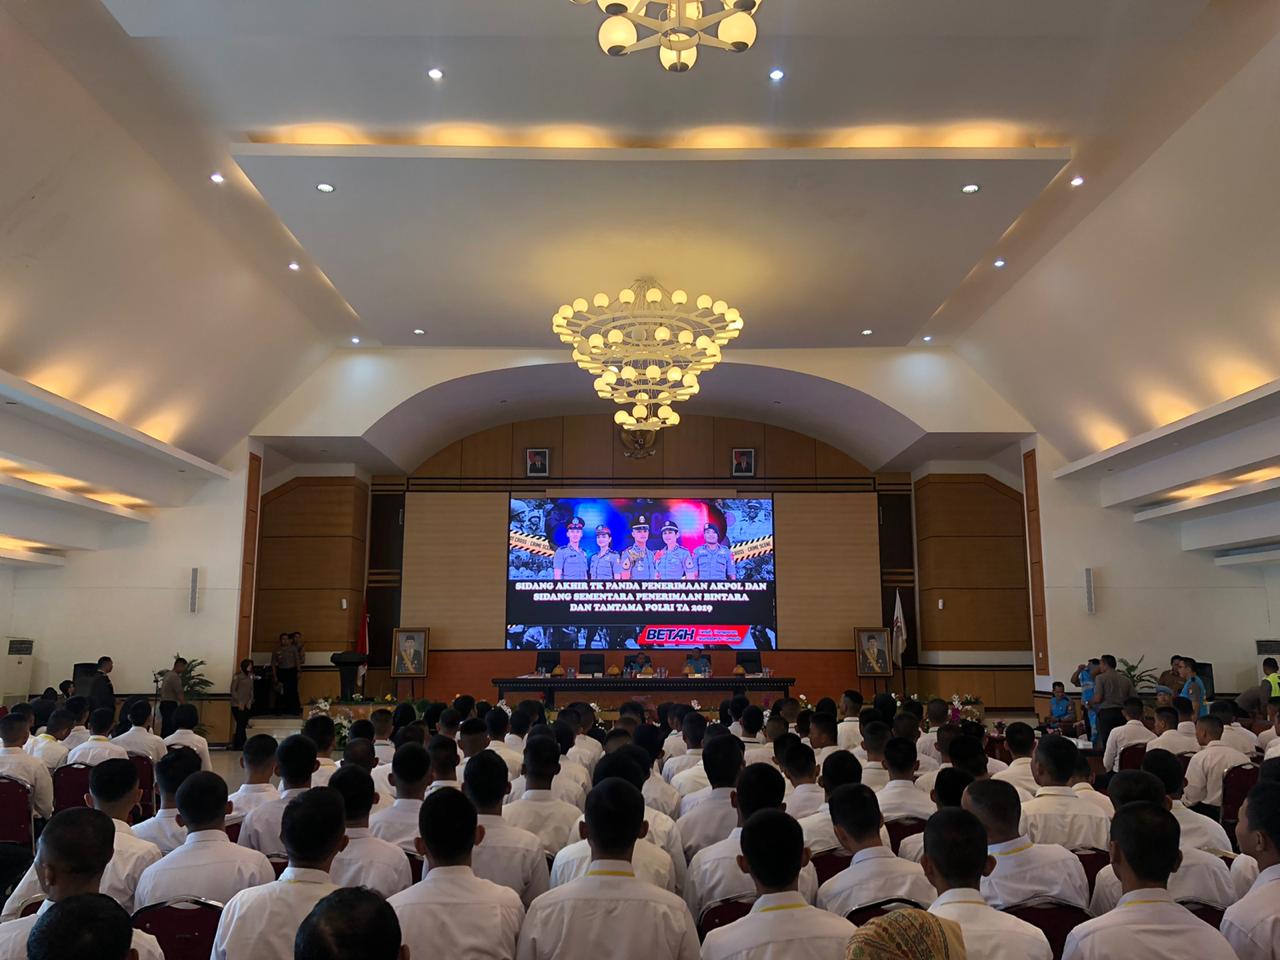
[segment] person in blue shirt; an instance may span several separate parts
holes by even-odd
[[[1044,729],[1061,732],[1065,735],[1074,735],[1074,726],[1076,721],[1074,704],[1065,694],[1065,685],[1060,681],[1055,681],[1052,685],[1052,694],[1050,702],[1050,714],[1045,720]]]
[[[702,675],[710,675],[711,671],[711,663],[709,657],[700,649],[695,649],[686,657],[686,666],[692,673]]]
[[[589,576],[592,581],[610,581],[618,579],[622,570],[622,558],[611,546],[611,529],[606,525],[600,524],[595,529],[598,552],[591,556],[589,568]]]
[[[639,514],[631,526],[633,543],[622,554],[623,579],[640,580],[656,580],[656,557],[654,551],[647,547],[647,543],[650,531],[648,520],[644,514]]]
[[[1208,715],[1207,691],[1204,682],[1196,672],[1196,662],[1193,658],[1184,656],[1178,667],[1178,671],[1184,682],[1180,695],[1191,701],[1197,717],[1203,717]]]
[[[693,550],[693,558],[696,570],[695,579],[702,581],[736,581],[736,569],[731,549],[720,542],[719,528],[714,524],[709,522],[704,525],[704,543]]]
[[[580,546],[585,523],[580,517],[573,517],[567,526],[568,545],[557,550],[553,557],[553,571],[555,580],[586,580],[588,573],[588,556]]]
[[[1071,682],[1081,687],[1081,700],[1082,704],[1088,705],[1092,699],[1094,688],[1094,676],[1101,664],[1100,659],[1090,659],[1087,664],[1079,665],[1071,678]],[[1096,742],[1097,730],[1097,709],[1091,706],[1086,711],[1089,737]]]
[[[665,546],[656,554],[657,568],[657,579],[670,580],[693,579],[695,570],[692,552],[679,544],[679,526],[672,520],[667,520],[660,529]]]

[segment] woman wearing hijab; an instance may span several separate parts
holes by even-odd
[[[875,918],[859,927],[850,940],[846,952],[846,960],[965,960],[966,954],[960,924],[933,915],[923,910],[908,908],[896,910]]]

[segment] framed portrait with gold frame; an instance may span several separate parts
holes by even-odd
[[[865,628],[856,630],[857,676],[862,677],[892,677],[893,663],[890,645],[890,631],[886,628]]]
[[[429,632],[428,628],[396,628],[393,634],[391,675],[392,679],[403,679],[426,678],[426,672]]]

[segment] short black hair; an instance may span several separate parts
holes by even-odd
[[[1000,780],[988,779],[975,781],[967,787],[965,792],[976,816],[992,833],[992,828],[999,828],[999,832],[1007,831],[1017,833],[1021,816],[1021,801],[1017,790],[1012,784]]]
[[[1117,660],[1113,655],[1105,654],[1099,659],[1109,667],[1113,669],[1117,668]]]
[[[890,693],[883,691],[873,696],[872,703],[875,709],[879,712],[886,723],[890,722],[898,710],[896,698]]]
[[[740,720],[744,712],[750,705],[750,701],[745,695],[737,695],[732,697],[729,703],[729,714],[733,720]]]
[[[869,724],[875,722],[883,722],[884,718],[882,714],[873,707],[865,707],[859,711],[859,720],[860,726]]]
[[[740,722],[745,736],[757,736],[766,723],[763,709],[756,705],[750,705],[744,710]]]
[[[281,837],[290,861],[304,864],[317,863],[334,854],[337,850],[345,831],[345,809],[342,797],[337,790],[327,786],[310,788],[290,800],[283,811]]]
[[[960,725],[947,722],[938,726],[935,738],[935,745],[940,755],[945,759],[950,760],[950,746],[953,740],[964,734]]]
[[[113,856],[115,831],[112,819],[100,811],[85,807],[66,808],[54,814],[42,831],[38,842],[41,859],[57,866],[60,870],[86,878],[103,873]]]
[[[1110,827],[1111,841],[1118,846],[1125,860],[1138,878],[1144,881],[1166,885],[1177,864],[1180,840],[1180,827],[1175,817],[1159,803],[1139,801],[1118,805]],[[1141,771],[1121,771],[1136,773],[1141,775]]]
[[[1167,726],[1171,729],[1176,729],[1179,719],[1178,711],[1172,707],[1157,707],[1154,712],[1155,718],[1164,721]]]
[[[744,764],[744,753],[742,741],[730,735],[725,735],[708,740],[703,748],[702,763],[710,785],[714,788],[734,786]]]
[[[642,724],[637,727],[632,736],[632,741],[634,745],[644,750],[649,755],[651,767],[655,762],[664,751],[664,745],[665,736],[659,727],[649,724]]]
[[[328,785],[339,794],[343,802],[345,821],[361,821],[368,816],[374,802],[375,786],[369,772],[359,766],[345,763],[331,777]]]
[[[1059,735],[1052,735],[1042,738],[1035,752],[1035,759],[1055,785],[1066,785],[1073,776],[1079,751],[1075,743]]]
[[[592,778],[593,785],[614,777],[623,779],[642,790],[649,772],[644,765],[636,763],[634,756],[629,756],[619,750],[600,758],[593,771]]]
[[[357,956],[367,960],[397,960],[403,935],[395,911],[383,897],[364,887],[350,887],[336,890],[319,901],[299,926],[294,943],[294,960],[345,960]]]
[[[455,775],[459,761],[457,742],[448,736],[438,734],[430,739],[426,749],[430,759],[430,766],[433,778],[439,779],[441,774]]]
[[[456,864],[468,856],[474,846],[478,815],[475,805],[461,792],[452,788],[443,788],[432,791],[424,800],[419,813],[419,830],[425,846],[433,859],[442,864]]]
[[[618,745],[631,743],[633,739],[633,733],[622,724],[635,724],[633,717],[619,718],[619,725],[614,726],[604,737],[604,746],[607,753],[618,749]]]
[[[804,849],[803,831],[796,820],[782,811],[765,809],[755,812],[744,824],[741,835],[741,850],[748,863],[752,877],[762,886],[775,889],[784,888],[795,883],[802,866]]]
[[[979,739],[966,735],[961,735],[952,741],[950,749],[950,758],[953,768],[967,772],[976,779],[987,772],[989,759]]]
[[[878,833],[881,825],[881,813],[874,790],[862,784],[852,784],[840,787],[831,794],[829,802],[829,810],[833,824],[841,826],[852,838],[859,839]]]
[[[893,737],[886,744],[884,750],[884,765],[891,774],[909,774],[913,771],[918,760],[918,754],[916,746],[912,740],[901,737]]]
[[[421,720],[415,720],[397,730],[393,736],[393,742],[397,748],[407,743],[413,743],[424,746],[429,734],[429,728],[426,722]]]
[[[221,776],[210,771],[196,771],[186,778],[176,793],[177,809],[186,822],[189,832],[225,818],[228,795],[227,785]]]
[[[895,716],[891,724],[893,736],[915,741],[919,733],[920,721],[913,713],[904,710]]]
[[[646,710],[643,704],[634,700],[627,700],[618,706],[617,711],[620,717],[625,716],[633,716],[643,724],[646,720]]]
[[[1171,797],[1180,796],[1184,788],[1185,773],[1181,763],[1172,752],[1157,748],[1145,752],[1140,770],[1150,773],[1162,783],[1165,794]]]
[[[99,657],[97,661],[97,665],[100,669],[104,664],[112,662],[112,657],[103,655]]]
[[[771,808],[777,809],[783,804],[785,795],[785,783],[782,775],[773,765],[765,763],[754,763],[746,766],[740,775],[736,789],[737,807],[744,820],[759,810]]]
[[[70,730],[76,723],[78,717],[70,711],[66,709],[56,709],[51,714],[46,724],[46,731],[51,734],[55,734],[66,730]]]
[[[316,767],[318,753],[316,745],[311,739],[300,734],[292,734],[279,743],[276,753],[276,762],[283,780],[296,783],[309,780]]]
[[[1221,738],[1225,726],[1220,717],[1211,714],[1199,717],[1197,721],[1197,728],[1203,728],[1209,734],[1212,740],[1217,740]]]
[[[924,853],[931,861],[935,869],[951,888],[978,888],[986,864],[988,839],[986,829],[975,815],[962,809],[949,807],[939,810],[927,821],[924,833]]]
[[[816,730],[820,732],[830,740],[835,743],[838,738],[838,722],[833,714],[819,713],[815,713],[811,721],[811,733]]]
[[[700,713],[692,710],[684,716],[681,725],[682,735],[689,746],[696,748],[702,745],[707,725],[707,719]]]
[[[1025,722],[1015,721],[1007,726],[1005,731],[1006,743],[1014,757],[1030,757],[1034,751],[1036,742],[1035,729]]]
[[[352,740],[368,740],[372,741],[376,735],[376,732],[372,721],[365,719],[360,719],[352,722],[348,728],[347,737],[348,743]]]
[[[825,793],[829,794],[842,785],[861,783],[862,767],[856,756],[852,752],[845,750],[837,750],[831,752],[823,761],[821,775]]]
[[[507,733],[510,727],[510,719],[506,711],[500,708],[494,708],[487,713],[484,718],[485,730],[491,739],[500,741]]]
[[[548,736],[531,736],[526,740],[523,756],[526,775],[542,778],[550,778],[554,776],[561,759],[561,753],[555,740]]]
[[[786,753],[792,746],[801,742],[801,738],[795,734],[790,732],[785,732],[775,738],[772,742],[773,753],[775,761],[780,765],[782,763]],[[770,722],[772,722],[772,716]]]
[[[138,773],[132,762],[123,758],[114,758],[103,761],[92,767],[89,782],[90,792],[93,797],[100,802],[108,804],[118,802],[137,789],[139,784]]]
[[[7,713],[0,721],[0,736],[5,742],[16,741],[21,737],[30,733],[30,720],[23,714]]]
[[[1184,717],[1191,718],[1194,712],[1194,706],[1193,702],[1190,698],[1183,696],[1175,696],[1172,701],[1172,706],[1177,712],[1180,719]]]
[[[1263,659],[1262,664],[1264,670],[1269,673],[1273,673],[1280,669],[1280,665],[1276,658],[1269,656]]]
[[[1259,775],[1259,782],[1280,782],[1280,757],[1273,757],[1270,759],[1264,759],[1260,766]]]
[[[135,726],[144,726],[150,717],[152,712],[150,704],[146,699],[138,699],[133,702],[128,711],[128,718],[131,724]]]
[[[446,728],[450,730],[457,730],[460,726],[463,720],[463,716],[461,712],[454,708],[450,707],[441,711],[437,719],[436,729]]]
[[[514,736],[524,737],[528,732],[533,723],[533,718],[527,713],[521,710],[517,710],[510,716],[510,731]]]
[[[483,735],[487,736],[487,727],[484,720],[473,717],[463,721],[459,728],[459,734],[463,736],[473,737]]]
[[[112,898],[99,892],[73,896],[52,904],[36,921],[27,939],[26,954],[29,960],[65,960],[69,958],[93,956],[98,960],[126,960],[132,948],[133,928],[129,914]]]
[[[501,803],[507,792],[509,784],[509,772],[505,761],[496,753],[490,750],[484,750],[468,760],[463,773],[464,791],[477,807],[492,807]]]
[[[974,782],[974,778],[970,773],[954,767],[940,769],[935,779],[933,788],[939,809],[947,808],[960,807],[964,791],[968,786]]]
[[[850,707],[859,708],[864,702],[864,696],[860,691],[852,689],[847,689],[842,692],[841,698],[842,703],[847,703]]]
[[[1107,786],[1108,797],[1117,809],[1129,803],[1150,803],[1162,806],[1166,796],[1164,784],[1158,777],[1146,770],[1121,770],[1114,774]]]
[[[581,731],[582,725],[582,719],[579,710],[571,706],[557,711],[556,722],[567,724],[576,736]]]
[[[182,703],[176,708],[172,715],[173,722],[178,729],[193,730],[199,723],[199,715],[196,706],[190,703]]]
[[[275,762],[276,754],[279,744],[273,736],[265,734],[257,734],[248,738],[245,743],[242,752],[246,767],[257,768]]]
[[[72,712],[77,721],[86,716],[90,709],[90,705],[87,697],[80,695],[71,697],[67,700],[65,706],[68,711]]]
[[[336,727],[332,718],[324,714],[317,714],[308,718],[303,726],[302,735],[307,737],[315,743],[318,752],[327,752],[332,749],[336,738]]]
[[[378,764],[378,757],[372,740],[367,738],[354,738],[348,740],[343,752],[342,766],[359,767],[370,773]]]
[[[797,742],[788,749],[783,758],[783,768],[787,774],[796,777],[816,776],[817,768],[815,754],[812,748],[802,742]]]
[[[558,719],[550,726],[550,732],[556,741],[563,757],[573,748],[576,742],[576,731],[567,723]]]
[[[1142,699],[1131,697],[1123,701],[1122,710],[1125,716],[1129,719],[1142,719],[1145,711]]]
[[[950,715],[950,705],[947,701],[940,698],[931,698],[926,705],[926,714],[931,724],[935,725],[939,725],[946,722]]]
[[[425,747],[418,743],[405,743],[396,749],[392,762],[392,770],[397,786],[410,787],[419,784],[426,780],[430,772],[431,766],[430,758]]]
[[[468,694],[463,694],[456,697],[452,704],[452,708],[458,711],[464,718],[469,716],[474,710],[476,706],[476,698]]]
[[[1249,830],[1264,833],[1275,847],[1280,847],[1280,782],[1272,780],[1260,782],[1252,788],[1247,796],[1246,815],[1246,825]]]
[[[608,778],[596,784],[586,798],[585,817],[589,836],[601,854],[620,854],[632,848],[639,836],[645,813],[644,801],[640,790],[622,778]]]
[[[162,795],[175,796],[179,789],[188,778],[201,770],[201,758],[192,749],[174,749],[165,754],[155,766],[155,779]]]
[[[94,710],[90,716],[89,729],[94,735],[105,735],[110,732],[115,722],[114,709],[103,707]]]
[[[1065,691],[1065,684],[1061,681],[1054,681],[1051,685],[1051,689],[1061,688]]]

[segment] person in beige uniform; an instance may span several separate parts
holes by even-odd
[[[185,695],[181,676],[187,668],[187,660],[177,657],[171,670],[165,673],[161,681],[158,697],[161,720],[161,738],[168,737],[178,729],[173,717],[178,706],[185,702]]]
[[[305,652],[300,631],[289,634],[280,634],[279,644],[273,655],[272,664],[275,681],[279,686],[278,711],[286,715],[300,715],[302,711],[298,693],[298,683],[299,671],[305,660]]]
[[[230,686],[230,708],[236,725],[231,749],[238,750],[243,749],[247,736],[247,729],[254,700],[254,680],[252,659],[246,658],[240,662],[238,671],[233,675]]]

